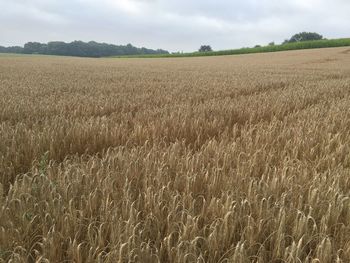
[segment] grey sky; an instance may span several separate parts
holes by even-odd
[[[196,49],[202,44],[209,44],[215,49],[227,49],[258,44],[266,44],[272,41],[281,42],[295,33],[302,31],[313,31],[323,34],[326,38],[350,37],[350,0],[216,0],[89,0],[0,0],[1,13],[0,18],[0,45],[22,45],[26,42],[33,41],[45,42],[57,40],[70,41],[76,40],[104,42],[118,44],[131,44],[151,48],[162,48],[171,51],[191,51]]]

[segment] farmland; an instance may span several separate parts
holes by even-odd
[[[226,262],[350,262],[350,48],[334,48],[216,57],[144,59],[100,59],[34,56],[0,56],[0,262]]]
[[[276,44],[264,46],[248,47],[237,49],[222,50],[207,52],[197,52],[183,53],[161,54],[155,54],[133,55],[128,55],[116,56],[122,58],[149,58],[180,57],[192,57],[211,56],[234,55],[249,54],[262,53],[275,52],[295,50],[312,49],[342,47],[346,47],[350,46],[350,38],[343,38],[341,39],[327,39],[307,41],[302,41],[298,42],[275,45]]]

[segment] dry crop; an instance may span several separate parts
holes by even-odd
[[[226,262],[350,262],[350,55],[348,47],[238,56],[164,59],[89,59],[31,56],[0,56],[0,262]]]

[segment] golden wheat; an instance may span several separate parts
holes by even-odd
[[[350,262],[350,55],[344,54],[345,48],[327,49],[238,56],[164,59],[89,59],[54,57],[0,57],[0,262],[260,262]]]

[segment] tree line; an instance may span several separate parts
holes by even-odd
[[[102,43],[98,43],[94,41],[87,42],[79,41],[75,41],[67,43],[60,41],[54,41],[46,43],[33,42],[29,42],[24,45],[24,47],[16,46],[6,47],[0,46],[0,53],[7,53],[30,54],[58,55],[68,56],[89,57],[103,57],[112,56],[135,55],[160,54],[169,54],[169,52],[165,50],[159,49],[156,50],[144,48],[145,47],[139,48],[134,46],[130,44],[124,45],[117,45]]]
[[[312,41],[325,39],[323,36],[315,32],[302,32],[295,34],[289,39],[283,40],[285,41],[281,44],[284,45],[290,43],[303,42],[308,41]],[[198,50],[198,52],[209,52],[213,51],[210,45],[202,45]],[[275,44],[275,42],[271,42],[267,45],[272,46],[276,45]],[[259,48],[262,46],[260,45],[255,45],[254,48]]]
[[[281,44],[285,44],[298,42],[311,41],[320,40],[324,39],[322,35],[314,32],[301,32],[294,35],[289,39],[287,39]]]

